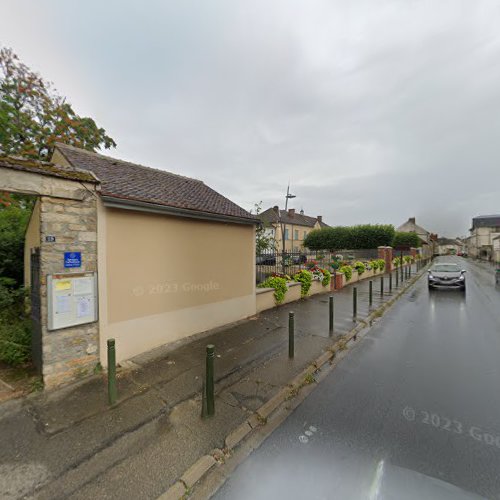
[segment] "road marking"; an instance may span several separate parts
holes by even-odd
[[[304,435],[300,435],[299,437],[299,441],[304,444],[308,443],[309,439],[308,437]]]
[[[403,416],[407,421],[424,424],[440,430],[466,436],[480,443],[500,449],[500,436],[483,430],[481,427],[473,425],[467,428],[462,422],[456,419],[450,418],[437,413],[423,410],[416,410],[412,407],[406,406],[402,411]]]

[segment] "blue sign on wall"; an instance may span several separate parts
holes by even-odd
[[[64,267],[67,268],[77,268],[81,267],[81,252],[65,252],[64,255]]]

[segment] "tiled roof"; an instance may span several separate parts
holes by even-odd
[[[72,169],[46,162],[19,157],[9,156],[0,156],[0,167],[9,168],[15,170],[26,171],[34,173],[67,179],[80,181],[97,183],[98,182],[94,175],[90,172],[77,169]]]
[[[500,215],[496,214],[492,215],[485,215],[474,217],[472,221],[472,228],[483,227],[500,227]]]
[[[283,223],[303,226],[310,227],[314,227],[318,218],[309,216],[299,213],[294,213],[292,217],[286,210],[280,210],[281,222]],[[271,224],[280,222],[280,218],[276,210],[272,207],[257,215],[258,217],[264,224]],[[321,221],[320,226],[323,227],[330,227],[325,223]]]
[[[101,182],[101,193],[106,196],[120,199],[131,200],[198,212],[242,219],[248,219],[249,223],[257,220],[254,216],[225,197],[215,191],[199,180],[113,158],[59,143],[55,146],[71,165],[77,168],[92,171]]]

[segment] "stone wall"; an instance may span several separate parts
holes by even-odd
[[[41,259],[41,296],[43,367],[43,377],[46,388],[55,387],[92,373],[99,360],[99,326],[98,322],[50,331],[47,327],[47,274],[93,272],[97,271],[97,207],[94,186],[89,185],[86,189],[80,184],[74,183],[75,189],[71,194],[72,198],[40,197]],[[64,252],[71,251],[82,252],[82,267],[74,269],[64,269]],[[45,236],[55,236],[55,242],[47,242]]]

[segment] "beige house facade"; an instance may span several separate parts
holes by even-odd
[[[483,215],[472,218],[472,226],[470,230],[470,235],[467,239],[467,251],[470,257],[486,260],[494,260],[494,241],[496,237],[500,236],[500,215]]]
[[[54,208],[51,216],[40,218],[46,211],[42,203],[36,204],[26,235],[25,262],[28,268],[30,256],[37,247],[48,245],[52,252],[50,273],[69,275],[91,270],[96,272],[98,316],[93,324],[61,329],[42,335],[42,344],[47,346],[65,335],[80,343],[82,349],[65,354],[65,349],[58,345],[44,351],[42,372],[47,386],[57,386],[91,372],[99,361],[105,367],[107,362],[106,344],[108,339],[115,338],[117,361],[123,361],[152,349],[256,314],[255,265],[255,229],[258,219],[200,181],[160,170],[156,170],[65,145],[58,144],[50,164],[66,172],[86,172],[95,182],[87,194],[93,207],[65,207],[63,203],[47,198]],[[81,268],[64,269],[62,254],[69,251],[81,251]],[[90,328],[94,334],[92,345],[76,333]],[[89,246],[76,244],[83,237],[96,255],[88,260]],[[30,271],[25,271],[26,284],[30,283]],[[48,351],[58,353],[52,362]]]
[[[416,223],[416,218],[411,216],[408,220],[397,228],[396,231],[401,232],[413,232],[417,234],[420,239],[422,244],[419,250],[423,257],[428,258],[438,253],[437,236]]]
[[[304,250],[304,241],[307,236],[312,230],[330,226],[322,221],[322,216],[313,217],[304,214],[303,209],[299,212],[292,208],[285,210],[280,210],[278,206],[274,206],[259,214],[258,216],[265,228],[266,235],[274,239],[274,247],[279,251],[283,251],[283,238],[285,244],[284,249],[288,252],[299,252]]]

